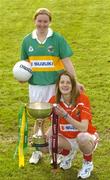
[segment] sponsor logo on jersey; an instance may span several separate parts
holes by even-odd
[[[53,60],[39,60],[35,61],[32,61],[32,65],[31,63],[32,67],[41,68],[48,68],[46,67],[50,68],[54,67],[54,65]]]
[[[60,130],[63,131],[78,131],[75,127],[69,124],[63,124],[65,125],[61,124],[60,125]]]
[[[51,44],[49,47],[48,45],[48,52],[54,52],[54,48]]]
[[[29,47],[28,51],[31,52],[35,51],[34,50],[32,46],[29,46]]]

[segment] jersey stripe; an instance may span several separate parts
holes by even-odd
[[[30,64],[31,62],[32,70],[33,72],[40,71],[47,71],[45,72],[52,71],[56,71],[63,70],[64,68],[64,66],[60,58],[55,56],[30,56],[29,59]]]

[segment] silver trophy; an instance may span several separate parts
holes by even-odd
[[[49,103],[40,103],[34,102],[36,103],[31,103],[27,104],[27,110],[30,115],[34,118],[35,118],[36,122],[36,131],[34,135],[33,134],[32,142],[32,146],[37,147],[35,148],[40,147],[45,147],[49,144],[46,141],[44,129],[44,123],[45,119],[51,115],[52,111],[52,105]]]

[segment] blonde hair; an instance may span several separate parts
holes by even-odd
[[[41,8],[37,9],[33,17],[34,21],[38,15],[43,14],[47,15],[48,16],[50,21],[52,21],[52,16],[50,11],[46,8]]]

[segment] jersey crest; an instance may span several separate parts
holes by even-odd
[[[51,44],[49,47],[48,45],[48,52],[54,52],[54,48]]]
[[[34,50],[32,46],[29,46],[29,47],[28,51],[31,52],[35,51]]]

